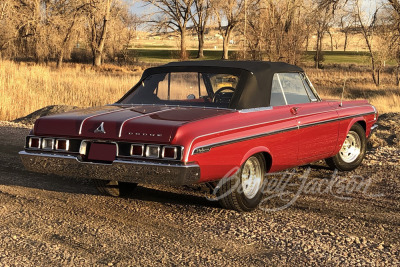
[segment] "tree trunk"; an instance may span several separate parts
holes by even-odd
[[[229,59],[229,43],[230,35],[230,31],[228,28],[227,31],[223,38],[223,54],[222,59],[226,59],[225,60]]]
[[[371,56],[372,74],[371,72],[372,76],[372,77],[375,85],[378,86],[378,81],[376,76],[376,72],[375,61],[372,54],[371,55]]]
[[[306,38],[306,52],[308,52],[309,40],[309,35],[307,35]]]
[[[93,66],[100,67],[102,63],[102,53],[98,51],[95,51],[94,53],[93,62]]]
[[[57,68],[62,68],[63,58],[64,56],[64,52],[62,51],[60,51],[58,55],[57,64]]]
[[[315,63],[315,68],[318,69],[319,67],[319,62],[320,58],[319,60],[320,52],[320,33],[318,30],[317,35],[316,48]]]
[[[377,74],[377,81],[378,85],[377,83],[378,87],[380,84],[380,77],[381,69],[378,69]]]
[[[92,28],[92,42],[91,40],[93,55],[93,65],[97,67],[101,66],[102,60],[102,56],[105,44],[105,42],[109,25],[109,21],[111,8],[111,0],[107,0],[106,3],[106,12],[103,21],[103,25],[101,34],[98,42],[97,44],[95,30],[96,32],[96,26],[93,22],[91,26]]]
[[[181,48],[180,55],[180,59],[182,60],[186,60],[188,57],[186,47],[186,26],[184,26],[182,30],[181,28],[181,45],[180,50]]]
[[[204,56],[204,31],[200,31],[198,35],[198,53],[197,58],[203,58]]]
[[[399,88],[400,84],[400,74],[399,76],[400,65],[398,64],[396,68],[396,86],[398,86]]]
[[[330,39],[331,45],[331,51],[334,51],[333,40],[332,34],[329,32]]]
[[[344,52],[346,52],[348,40],[348,34],[346,31],[345,33],[344,48]]]

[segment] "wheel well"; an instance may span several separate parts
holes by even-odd
[[[266,166],[265,165],[266,169],[266,172],[270,172],[269,171],[272,165],[272,157],[269,153],[265,152],[260,153],[262,154],[265,160]]]
[[[363,127],[365,133],[366,131],[366,122],[364,121],[359,121],[355,122],[357,123]]]

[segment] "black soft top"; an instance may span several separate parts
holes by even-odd
[[[150,75],[159,73],[178,72],[230,73],[231,74],[240,75],[240,81],[230,104],[230,108],[241,109],[255,108],[262,107],[266,107],[270,105],[270,99],[272,83],[272,80],[275,73],[304,72],[303,69],[297,66],[281,62],[249,61],[237,61],[215,60],[211,60],[207,61],[193,61],[173,62],[160,66],[146,69],[143,74],[141,81]]]

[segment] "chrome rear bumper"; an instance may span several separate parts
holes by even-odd
[[[19,154],[26,169],[34,172],[52,174],[64,176],[77,177],[93,179],[110,180],[146,184],[183,185],[193,184],[199,181],[200,177],[200,167],[196,164],[189,164],[177,163],[171,164],[150,162],[134,160],[116,160],[111,164],[106,164],[86,162],[82,162],[76,156],[51,154],[45,153],[34,153],[22,151]]]

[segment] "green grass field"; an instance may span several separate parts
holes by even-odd
[[[330,64],[354,64],[365,65],[369,64],[370,60],[370,58],[369,53],[365,52],[347,51],[346,52],[342,51],[323,51],[324,61],[323,63]],[[303,57],[303,60],[307,62],[312,62],[314,61],[315,51],[306,51]]]
[[[156,47],[151,49],[130,49],[130,55],[137,58],[139,61],[151,63],[164,63],[172,61],[176,61],[179,60],[179,50],[174,50],[166,48],[162,49]],[[220,59],[222,55],[222,51],[214,50],[204,50],[204,60],[215,60]],[[196,59],[197,54],[197,50],[187,50],[189,55],[190,60]],[[232,56],[233,53],[235,53],[234,51],[230,51],[229,55]]]
[[[149,49],[144,48],[130,49],[130,56],[137,58],[138,61],[150,63],[165,63],[179,60],[179,50],[170,49],[169,47],[163,47],[163,50],[159,47],[153,47]],[[345,51],[323,51],[324,59],[323,64],[345,64],[370,65],[370,57],[367,52]],[[220,59],[222,55],[222,51],[218,50],[204,50],[204,60],[215,60]],[[314,60],[315,51],[306,51],[301,60],[306,63],[312,63]],[[197,50],[188,50],[190,60],[196,60]],[[228,52],[231,59],[237,51],[232,50]],[[393,65],[396,63],[389,61],[386,65]]]

